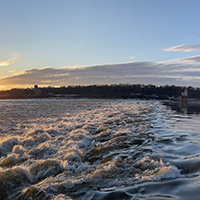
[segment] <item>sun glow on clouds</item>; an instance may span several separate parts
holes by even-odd
[[[200,55],[195,55],[195,56],[173,59],[165,61],[154,62],[146,61],[109,64],[105,64],[92,66],[67,66],[60,68],[54,68],[48,67],[31,69],[15,73],[14,69],[9,71],[11,75],[0,79],[0,89],[4,88],[21,87],[32,87],[36,84],[44,87],[48,86],[75,85],[105,84],[144,84],[167,85],[165,84],[173,85],[188,85],[200,87],[200,82],[199,84],[200,76]],[[175,46],[164,50],[165,51],[182,51],[187,52],[196,51],[200,50],[200,45],[188,45],[184,44],[184,45]],[[13,63],[15,59],[20,56],[18,54],[6,61],[0,62],[0,66],[7,66]],[[130,55],[129,59],[134,59],[136,58]]]
[[[10,65],[14,63],[14,61],[21,55],[18,53],[12,57],[8,60],[4,61],[0,61],[0,67],[5,67]]]
[[[132,63],[109,64],[92,66],[88,67],[78,68],[43,68],[28,70],[0,79],[0,86],[15,87],[17,86],[22,87],[31,87],[36,84],[42,86],[48,86],[75,85],[103,84],[118,84],[122,83],[137,84],[154,84],[158,85],[167,84],[199,86],[200,72],[200,66],[194,64],[171,62],[130,62]]]
[[[9,72],[13,74],[13,72],[14,74],[16,70],[10,70]]]
[[[4,67],[10,65],[10,60],[6,61],[2,61],[4,62],[0,61],[0,67]]]

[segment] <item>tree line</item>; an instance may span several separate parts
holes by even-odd
[[[69,98],[120,98],[124,99],[129,98],[152,99],[163,99],[176,98],[180,97],[181,91],[182,93],[186,87],[188,91],[188,97],[193,98],[200,99],[200,88],[179,86],[171,85],[158,86],[154,85],[149,85],[137,84],[133,85],[129,84],[113,84],[111,85],[90,85],[86,86],[80,85],[75,86],[47,87],[38,88],[37,94],[35,91],[35,88],[31,88],[21,89],[18,88],[4,91],[0,91],[0,99],[15,99],[38,98],[62,97]]]

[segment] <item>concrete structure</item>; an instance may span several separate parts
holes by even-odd
[[[36,86],[35,84],[34,89],[35,96],[40,96],[41,92],[41,91],[40,87],[39,89],[37,84]]]
[[[188,94],[187,87],[184,91],[184,92],[181,93],[181,103],[187,103],[188,99]]]

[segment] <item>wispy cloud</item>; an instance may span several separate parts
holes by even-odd
[[[200,55],[196,55],[196,56],[187,57],[174,59],[169,61],[173,62],[177,62],[192,63],[200,63]]]
[[[200,51],[200,45],[196,45],[186,44],[181,44],[183,45],[174,46],[163,50],[166,51],[180,51],[189,52],[196,51]]]
[[[161,85],[166,84],[185,85],[200,86],[199,79],[200,81],[200,66],[192,64],[184,63],[178,63],[144,62],[132,62],[130,63],[113,64],[101,65],[86,67],[82,68],[82,67],[73,69],[68,67],[69,68],[44,68],[28,70],[15,74],[11,76],[0,79],[0,86],[6,86],[10,85],[10,87],[15,86],[23,87],[32,86],[36,84],[43,86],[52,85],[50,86],[71,85],[103,84],[123,83],[136,84],[154,84]]]
[[[13,74],[13,72],[14,74],[16,70],[10,70],[9,72]]]
[[[4,61],[0,61],[0,67],[5,67],[10,65],[14,63],[14,62],[20,55],[20,53],[17,53],[8,60]]]
[[[129,56],[129,59],[133,60],[137,57],[134,56]]]

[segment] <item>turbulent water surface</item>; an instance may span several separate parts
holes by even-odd
[[[158,101],[116,100],[86,100],[46,99],[48,100],[0,100],[0,200],[7,200],[79,200],[99,200],[168,199],[200,199],[200,118],[198,113],[181,113],[179,108],[177,112],[172,106],[164,104]]]

